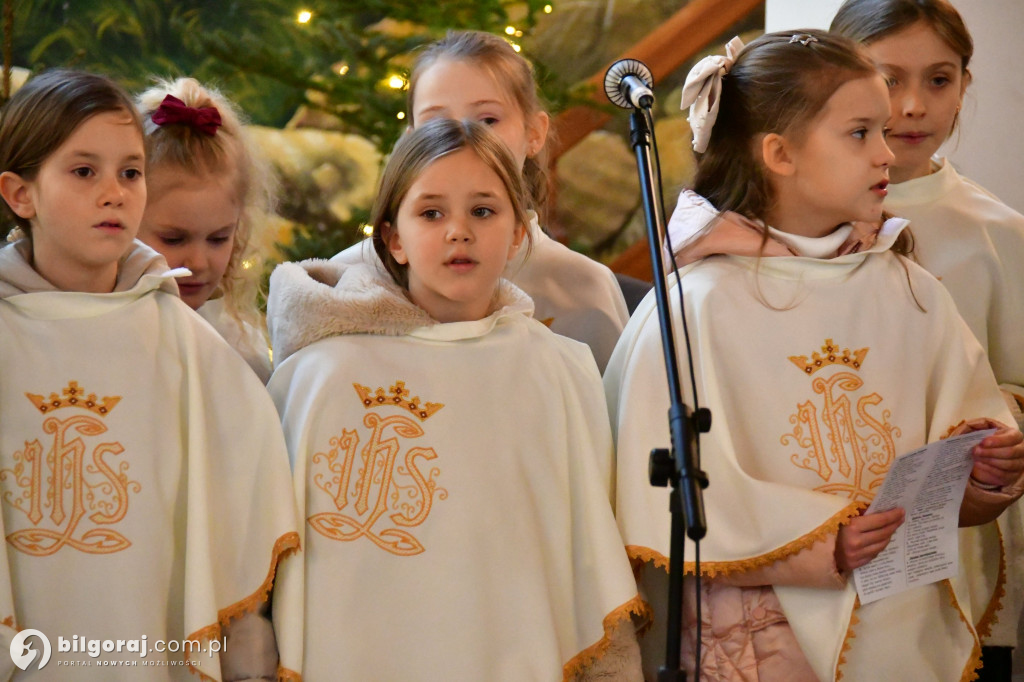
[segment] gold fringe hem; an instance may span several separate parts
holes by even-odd
[[[634,577],[639,577],[643,564],[649,563],[668,572],[668,557],[653,549],[639,545],[626,545],[627,554],[634,572]]]
[[[834,677],[836,682],[840,682],[843,678],[843,672],[841,668],[846,661],[846,654],[852,647],[852,641],[856,636],[853,628],[861,622],[857,614],[857,610],[860,606],[860,602],[859,597],[857,597],[852,608],[850,618],[836,664]]]
[[[1006,555],[1005,544],[1002,532],[997,523],[995,527],[999,538],[999,561],[995,588],[991,599],[984,613],[975,626],[979,639],[990,636],[992,627],[998,620],[996,612],[1002,609],[1002,602],[1006,592]]]
[[[976,645],[972,653],[971,659],[968,662],[967,666],[965,666],[963,674],[961,678],[961,682],[972,682],[980,678],[978,671],[982,665],[981,647]]]
[[[272,587],[278,564],[283,558],[299,550],[300,544],[298,533],[290,532],[279,537],[272,550],[270,567],[266,578],[258,589],[247,597],[223,609],[218,611],[218,622],[208,625],[189,635],[187,640],[206,641],[217,639],[221,636],[222,626],[226,626],[231,620],[258,609],[261,604],[266,601]],[[190,673],[197,675],[201,680],[214,682],[214,678],[209,677],[202,672],[193,664],[193,660],[186,657],[184,659]],[[297,679],[302,680],[300,675]]]
[[[812,531],[778,548],[764,554],[749,558],[731,561],[701,561],[701,574],[709,577],[753,570],[764,567],[793,555],[837,532],[839,527],[848,523],[851,519],[859,514],[864,505],[852,503],[845,507]],[[655,566],[667,571],[669,567],[668,557],[655,550],[639,545],[627,545],[626,549],[631,561],[652,562]],[[684,574],[695,574],[695,562],[684,562]]]
[[[857,611],[861,607],[859,597],[855,601],[846,635],[840,649],[840,654],[836,665],[835,682],[840,682],[843,678],[841,667],[846,661],[845,656],[852,646],[851,640],[856,637],[853,627],[860,623]],[[982,665],[980,639],[975,635],[971,654],[963,670],[961,677],[961,682],[971,682],[979,677],[977,671]],[[970,629],[971,625],[960,606],[950,580],[943,580],[942,583],[950,603],[957,613],[962,623]]]
[[[300,674],[287,668],[279,666],[277,673],[277,678],[278,682],[301,682],[302,678]]]
[[[629,601],[610,612],[603,620],[603,627],[604,633],[601,639],[577,654],[563,665],[563,682],[567,682],[573,679],[589,665],[604,655],[611,643],[610,636],[613,630],[623,621],[631,618],[634,614],[640,617],[645,625],[652,617],[651,607],[638,595]]]
[[[981,647],[980,640],[972,625],[960,606],[954,589],[950,580],[945,579],[940,582],[944,587],[951,606],[957,613],[961,622],[972,632],[974,641],[971,654],[963,670],[961,677],[961,682],[971,682],[978,679],[979,675],[977,671],[982,666]]]

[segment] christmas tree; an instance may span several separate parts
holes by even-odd
[[[38,71],[51,67],[70,67],[107,74],[135,93],[148,86],[155,77],[191,76],[221,89],[241,107],[255,124],[280,127],[295,119],[296,110],[321,126],[366,137],[385,154],[405,128],[405,86],[415,50],[452,29],[481,29],[504,35],[516,45],[550,6],[540,0],[446,0],[437,4],[415,0],[310,0],[301,6],[286,0],[232,0],[214,3],[202,0],[5,0],[5,67],[16,64]],[[367,207],[356,207],[345,222],[322,206],[293,195],[288,178],[282,178],[281,214],[295,224],[294,238],[281,248],[284,259],[331,255],[359,238]],[[552,99],[559,101],[565,96],[557,91]]]

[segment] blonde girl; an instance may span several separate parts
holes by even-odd
[[[548,182],[546,153],[549,119],[540,102],[531,65],[501,37],[480,31],[459,31],[427,46],[418,56],[411,73],[408,95],[408,110],[411,128],[438,117],[480,121],[493,129],[510,150],[529,187],[529,230],[532,246],[528,258],[525,250],[510,262],[507,276],[535,301],[535,316],[556,332],[589,345],[602,372],[617,339],[629,316],[621,289],[609,268],[552,240],[541,228],[538,216],[546,214]],[[346,250],[336,258],[351,262],[360,258],[371,260],[365,243]]]
[[[632,617],[644,614],[610,507],[611,441],[597,367],[586,345],[557,335],[531,317],[533,302],[502,276],[510,259],[529,247],[527,199],[518,164],[500,139],[483,124],[443,118],[419,124],[397,143],[386,169],[374,210],[374,245],[382,266],[333,260],[280,265],[272,275],[268,312],[276,369],[268,387],[280,410],[292,458],[308,556],[303,574],[296,567],[284,574],[273,603],[284,662],[298,662],[309,679],[557,680],[602,673],[624,681],[641,679]]]
[[[186,267],[191,273],[176,280],[183,300],[214,326],[243,357],[264,382],[269,378],[270,364],[262,317],[256,299],[260,258],[254,247],[257,228],[273,204],[271,177],[266,164],[246,135],[240,112],[225,96],[191,78],[163,81],[138,96],[137,103],[146,132],[148,201],[138,237],[164,256],[171,267]]]
[[[130,98],[108,78],[79,72],[53,70],[34,77],[8,101],[0,118],[0,194],[24,235],[0,251],[0,504],[6,549],[0,564],[0,634],[7,645],[20,628],[38,629],[54,642],[53,659],[38,679],[62,679],[63,665],[97,665],[95,650],[83,641],[104,643],[103,661],[162,665],[166,679],[186,679],[191,671],[217,679],[233,680],[277,674],[276,651],[265,660],[232,634],[234,625],[265,602],[280,558],[299,548],[285,446],[274,408],[258,380],[229,346],[182,303],[163,257],[135,239],[146,203],[145,152],[141,122]],[[103,679],[136,679],[138,668],[110,668]],[[135,649],[109,651],[105,642],[135,640]],[[82,644],[68,652],[55,644],[77,636]],[[5,680],[14,666],[6,657]]]
[[[688,579],[683,653],[691,672],[696,666],[696,598],[703,604],[701,676],[718,680],[967,680],[979,663],[978,623],[1001,599],[1000,542],[987,525],[1023,492],[1024,436],[1014,427],[982,350],[959,317],[949,296],[934,278],[893,250],[906,221],[882,221],[892,155],[885,142],[889,109],[887,84],[866,55],[847,39],[811,30],[767,34],[745,46],[734,40],[727,54],[696,65],[683,90],[715,95],[696,99],[690,118],[699,149],[693,196],[722,210],[725,220],[708,222],[702,211],[682,211],[681,233],[713,235],[723,223],[735,226],[712,253],[681,269],[681,292],[693,344],[695,393],[684,397],[712,411],[712,430],[701,439],[701,463],[711,482],[705,494],[708,534],[701,546],[702,592]],[[863,514],[895,457],[948,435],[981,428],[997,429],[973,449],[974,464],[960,511],[964,570],[954,579],[915,588],[862,606],[850,575],[881,553],[905,518],[903,509]],[[670,521],[664,494],[647,484],[646,461],[651,448],[667,441],[667,398],[650,387],[666,385],[657,317],[650,299],[637,310],[612,357],[605,379],[617,442],[617,517],[658,619],[667,566]],[[661,635],[644,658],[657,665]]]
[[[956,132],[966,91],[973,77],[969,66],[975,46],[961,15],[947,0],[850,0],[842,5],[832,22],[832,30],[860,42],[886,75],[893,110],[888,143],[895,154],[886,209],[896,215],[909,219],[916,239],[915,258],[923,267],[940,279],[957,304],[958,310],[986,350],[999,386],[1019,425],[1024,423],[1024,276],[1018,262],[1024,257],[1024,217],[969,179],[960,175],[949,160],[935,156],[941,145]],[[1009,680],[1011,648],[1018,645],[1018,617],[1024,597],[1019,576],[1024,569],[1024,551],[1019,528],[1007,538],[1017,546],[1009,565],[1011,596],[986,639],[982,680]],[[1015,508],[1016,522],[1023,512]]]

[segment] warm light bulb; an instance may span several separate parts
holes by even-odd
[[[553,6],[549,4],[546,4],[543,9],[544,13],[550,14],[553,10]]]
[[[505,31],[506,35],[515,35],[516,31],[515,27],[511,26],[506,26]]]
[[[300,10],[297,16],[297,22],[303,24],[307,23],[311,20],[312,16],[312,12],[308,10]]]
[[[361,226],[361,230],[365,237],[369,237],[373,235],[373,225],[365,223]]]
[[[394,89],[403,89],[406,85],[405,79],[398,75],[393,75],[389,77],[387,82],[388,86]]]
[[[405,116],[405,112],[398,112],[396,115],[397,119],[400,120],[404,120]]]

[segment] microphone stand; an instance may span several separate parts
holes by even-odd
[[[710,430],[710,412],[703,408],[694,412],[683,403],[662,252],[665,232],[660,186],[655,180],[650,152],[654,144],[654,134],[645,111],[639,107],[634,107],[630,117],[630,140],[636,154],[647,233],[653,270],[654,283],[670,396],[669,423],[671,438],[671,451],[657,448],[650,453],[649,476],[652,485],[662,487],[670,484],[671,538],[669,564],[669,588],[666,655],[665,664],[659,671],[658,682],[685,682],[687,676],[680,666],[685,536],[697,542],[707,533],[701,489],[708,485],[707,475],[700,470],[696,458],[696,433]]]

